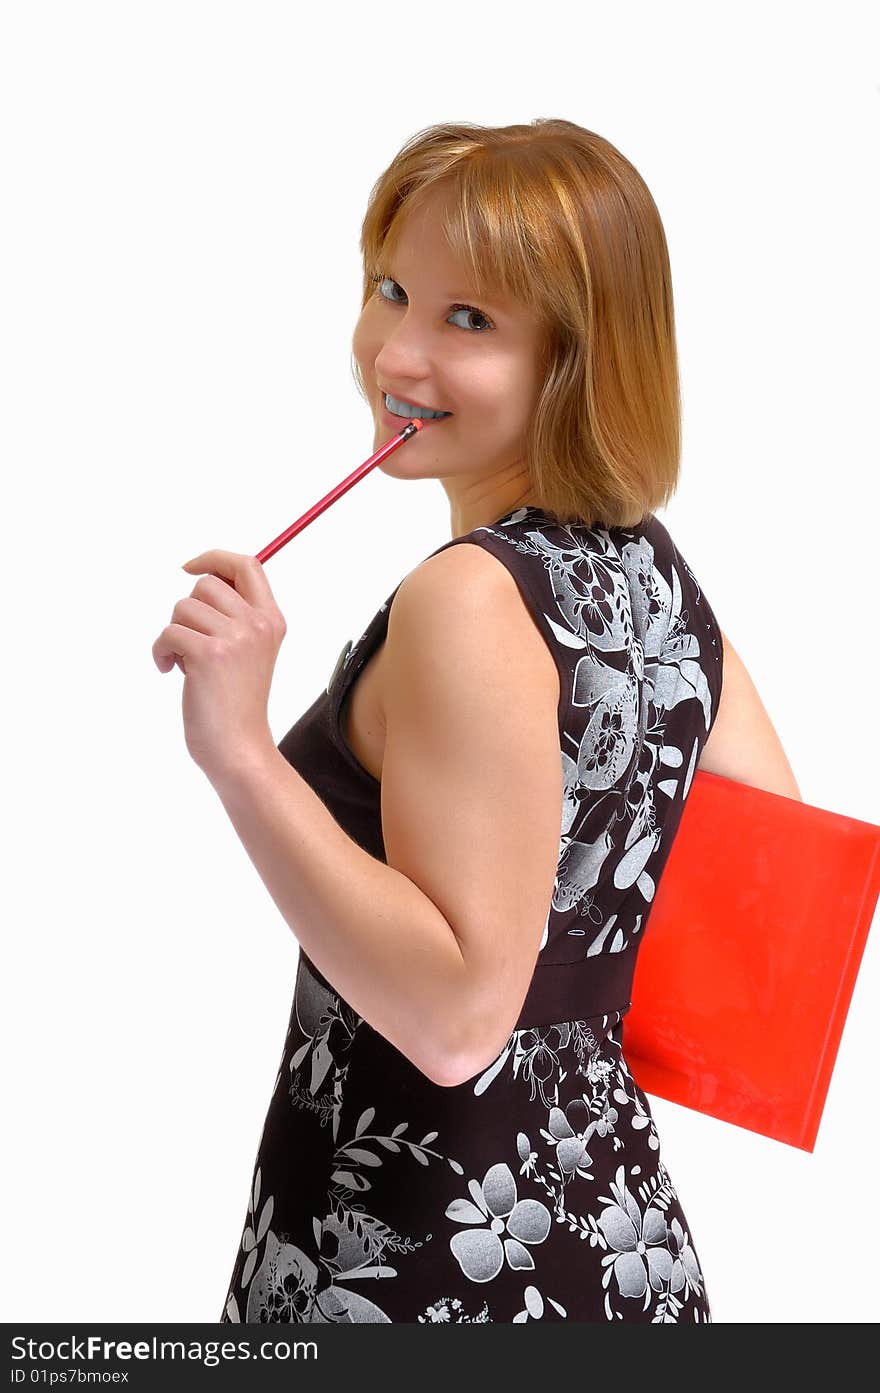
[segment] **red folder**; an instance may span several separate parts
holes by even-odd
[[[855,982],[880,889],[880,827],[698,769],[649,914],[637,960],[630,1011],[625,1015],[623,1048],[634,1078],[643,1090],[812,1153]]]

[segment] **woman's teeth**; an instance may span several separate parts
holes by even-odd
[[[432,418],[438,418],[450,415],[450,412],[426,410],[392,397],[389,393],[384,393],[384,399],[386,407],[392,414],[405,417]]]

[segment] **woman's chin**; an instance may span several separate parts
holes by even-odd
[[[430,468],[426,468],[423,462],[419,467],[414,467],[411,458],[407,468],[407,461],[402,457],[408,447],[405,445],[384,460],[376,467],[378,471],[389,477],[403,480],[405,479],[430,478],[437,477],[435,470]]]
[[[426,448],[426,441],[431,438],[431,430],[442,429],[442,423],[438,422],[419,431],[375,467],[390,477],[404,479],[441,477],[438,455],[435,451]],[[383,408],[379,419],[374,421],[374,453],[408,425],[409,418],[396,418],[382,419],[386,414]]]

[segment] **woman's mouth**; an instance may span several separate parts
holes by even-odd
[[[451,412],[433,410],[394,397],[387,392],[383,392],[381,398],[383,407],[386,415],[398,419],[403,418],[408,419],[417,418],[427,421],[439,420],[451,415]]]

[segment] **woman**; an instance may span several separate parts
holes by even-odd
[[[184,568],[203,575],[153,649],[160,669],[183,665],[187,747],[209,777],[301,949],[287,1038],[257,1155],[244,1230],[220,1321],[361,1322],[710,1321],[710,1299],[694,1239],[661,1151],[647,1098],[631,1077],[623,1049],[623,1025],[644,926],[697,766],[799,797],[777,736],[696,580],[655,512],[678,482],[680,426],[672,293],[665,235],[652,197],[634,167],[607,141],[565,120],[498,128],[441,124],[409,140],[373,189],[362,232],[365,295],[353,342],[358,383],[374,414],[375,449],[417,411],[431,423],[382,467],[397,479],[439,478],[450,501],[452,536],[399,583],[354,645],[346,645],[328,685],[276,748],[266,721],[267,690],[285,626],[259,562],[228,552],[207,552]]]

